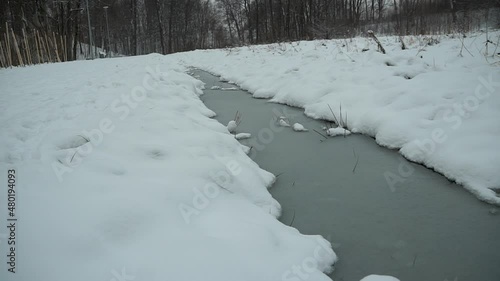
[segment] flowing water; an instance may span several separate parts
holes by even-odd
[[[322,132],[323,122],[306,117],[303,110],[273,103],[263,99],[255,99],[247,92],[237,89],[229,90],[225,89],[211,90],[213,86],[232,89],[237,86],[221,82],[219,78],[201,70],[194,70],[194,75],[207,84],[202,101],[219,116],[215,118],[224,124],[233,119],[237,111],[243,116],[237,132],[252,133],[252,138],[240,142],[253,147],[250,156],[260,167],[277,175],[278,179],[270,191],[283,207],[281,221],[296,228],[303,234],[320,234],[331,242],[340,259],[330,277],[336,281],[357,281],[369,274],[393,275],[403,281],[500,281],[500,211],[495,207],[479,201],[460,186],[449,181],[442,176],[420,165],[409,163],[395,151],[378,146],[371,137],[360,135],[341,136],[327,139],[314,131]],[[309,132],[296,132],[291,129],[275,126],[276,115],[286,115],[291,123],[298,122],[308,128]],[[391,185],[387,180],[386,175],[399,180]]]

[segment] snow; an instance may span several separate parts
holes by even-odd
[[[0,182],[7,183],[7,169],[15,169],[17,177],[16,210],[17,221],[16,274],[7,273],[6,241],[0,241],[1,262],[5,268],[0,273],[0,280],[180,280],[279,280],[298,265],[306,264],[309,280],[330,280],[323,272],[330,272],[337,258],[329,242],[319,236],[301,234],[295,229],[282,224],[276,219],[280,214],[280,205],[272,198],[267,189],[276,179],[273,175],[261,169],[245,153],[248,149],[237,141],[225,126],[210,118],[216,115],[198,99],[204,84],[184,73],[186,69],[173,58],[154,54],[146,56],[60,63],[0,70]],[[6,208],[0,209],[0,220],[7,221]],[[7,192],[0,192],[0,202],[7,202]]]
[[[341,127],[338,127],[334,128],[330,128],[326,130],[326,134],[333,137],[336,136],[346,136],[351,134],[351,132],[350,131],[345,129]]]
[[[500,148],[498,122],[500,118],[500,78],[499,58],[492,55],[495,47],[492,43],[489,47],[489,55],[485,56],[485,34],[470,34],[465,39],[459,34],[439,36],[410,36],[404,38],[408,50],[401,50],[397,37],[379,37],[380,41],[387,52],[386,56],[378,51],[375,42],[368,38],[308,41],[235,48],[229,50],[202,50],[174,55],[188,64],[221,76],[221,80],[232,81],[258,98],[270,98],[272,102],[281,103],[304,108],[307,116],[333,121],[337,118],[344,121],[351,132],[373,136],[380,145],[399,150],[404,157],[429,167],[462,185],[480,199],[500,206],[500,199],[491,188],[500,186]],[[489,32],[489,40],[496,42],[500,32]],[[336,117],[332,117],[331,107]]]
[[[230,133],[236,132],[235,131],[237,127],[237,122],[234,120],[230,120],[227,125],[227,128]]]
[[[277,221],[282,208],[267,191],[276,177],[263,170],[246,155],[250,148],[239,143],[238,139],[252,136],[245,133],[232,135],[241,119],[240,114],[225,127],[211,118],[216,115],[199,100],[204,84],[184,73],[190,65],[221,75],[221,80],[237,84],[257,97],[302,108],[313,118],[345,122],[349,131],[373,136],[380,145],[398,149],[407,158],[432,168],[459,183],[482,200],[499,205],[500,200],[490,188],[500,187],[500,131],[498,127],[500,102],[498,58],[484,57],[484,35],[472,35],[463,42],[473,56],[466,51],[459,57],[462,43],[457,37],[441,36],[438,44],[427,46],[425,37],[405,37],[409,50],[401,51],[394,36],[379,38],[389,54],[382,55],[370,39],[317,41],[270,45],[236,48],[229,53],[224,50],[197,51],[167,56],[156,55],[51,64],[0,70],[0,156],[1,182],[7,182],[5,170],[15,169],[17,177],[17,254],[18,272],[14,275],[0,270],[0,280],[296,280],[327,280],[337,258],[329,242],[320,236],[305,235]],[[361,281],[398,281],[390,276],[370,275]],[[327,129],[327,135],[344,135],[344,128]],[[5,243],[0,243],[1,263],[6,264]],[[7,221],[6,208],[1,208],[0,220]],[[296,131],[307,130],[296,122],[292,128]],[[6,192],[1,192],[0,201],[7,202]],[[493,32],[490,38],[498,38],[500,32]],[[213,90],[234,90],[230,87]],[[288,125],[286,118],[278,118]]]
[[[280,118],[278,121],[279,125],[283,127],[290,127],[290,124],[284,119]]]
[[[300,132],[304,132],[308,131],[302,124],[298,123],[294,123],[292,127],[294,131]]]
[[[249,133],[238,133],[240,134],[236,134],[235,137],[238,140],[247,139],[251,137],[251,134]]]
[[[390,276],[380,275],[370,275],[360,280],[361,281],[399,281],[399,279]]]

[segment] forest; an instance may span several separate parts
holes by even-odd
[[[346,38],[365,34],[370,29],[377,34],[392,35],[407,35],[461,33],[480,29],[486,26],[498,27],[500,0],[104,0],[3,0],[0,5],[0,62],[3,66],[31,64],[49,61],[64,61],[115,54],[126,55],[137,55],[155,52],[163,54],[199,49],[218,48],[299,40]]]

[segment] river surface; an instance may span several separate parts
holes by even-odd
[[[340,136],[326,139],[315,131],[322,133],[323,121],[314,120],[304,115],[303,110],[269,102],[264,99],[255,99],[248,93],[231,84],[221,82],[219,78],[201,70],[194,70],[193,75],[207,84],[202,99],[206,106],[217,113],[216,119],[224,124],[233,119],[237,111],[242,115],[242,121],[236,132],[252,133],[252,138],[240,142],[253,147],[250,156],[262,168],[279,176],[270,192],[282,205],[283,213],[280,219],[284,224],[291,225],[304,234],[320,234],[331,242],[339,260],[330,276],[334,281],[357,281],[369,274],[393,275],[403,281],[500,281],[500,210],[478,200],[460,186],[449,181],[444,177],[422,166],[408,162],[398,152],[377,145],[373,138],[361,135]],[[298,122],[308,128],[309,132],[296,132],[289,128],[276,126],[275,117],[285,115],[291,123]],[[397,179],[391,185],[385,178]],[[213,86],[224,88],[211,90]]]

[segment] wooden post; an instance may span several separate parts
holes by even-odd
[[[24,66],[24,65],[21,53],[20,54],[19,46],[17,42],[17,39],[14,33],[12,28],[11,27],[11,32],[13,39],[14,45],[18,58],[19,65]]]
[[[48,41],[48,35],[46,31],[45,36],[46,49],[48,56],[49,62],[52,62],[51,54],[50,53],[50,49]]]
[[[41,33],[37,31],[39,42],[40,49],[42,57],[43,63],[51,61],[49,60],[48,51],[47,52],[46,47],[44,41],[42,37],[42,33]]]
[[[36,49],[38,61],[37,62],[39,65],[41,62],[40,49],[39,45],[38,36],[38,32],[35,30],[33,30],[33,32],[35,40]]]
[[[4,36],[6,40],[6,46],[7,56],[9,64],[9,66],[10,66],[14,65],[12,63],[11,49],[9,35],[8,26],[7,22],[5,23],[6,27],[6,34],[5,32]]]
[[[28,43],[28,41],[25,30],[23,27],[22,31],[24,39],[24,43],[25,49],[26,59],[27,63],[31,65],[32,64],[31,57],[31,52],[30,47]]]
[[[66,61],[66,50],[64,42],[63,37],[64,36],[60,35],[61,49],[61,57],[63,61]]]
[[[54,32],[51,33],[53,33],[54,45],[56,56],[58,62],[61,62],[59,55],[59,53],[57,43],[56,37]]]
[[[67,40],[67,36],[62,37],[64,38],[64,48],[65,52],[64,53],[65,61],[68,61],[68,49]]]
[[[22,36],[19,43],[21,51],[21,54],[24,58],[25,63],[26,61],[26,65],[29,65],[27,49],[26,39],[25,41],[24,27],[22,30]],[[24,48],[21,47],[25,46],[24,47]]]
[[[41,59],[40,63],[42,63],[46,61],[46,56],[44,52],[44,48],[42,40],[39,32],[36,29],[36,35],[38,43],[38,46],[40,54],[40,59]]]
[[[1,41],[0,42],[0,62],[2,66],[0,67],[5,67],[5,68],[7,67],[7,63],[6,59],[4,55],[6,54],[4,54],[3,45]]]
[[[75,42],[76,39],[74,35],[72,35],[71,40],[72,47],[71,60],[77,60],[77,42]]]
[[[5,57],[6,63],[9,67],[11,65],[10,62],[8,55],[8,44],[6,34],[4,33],[5,49]]]

